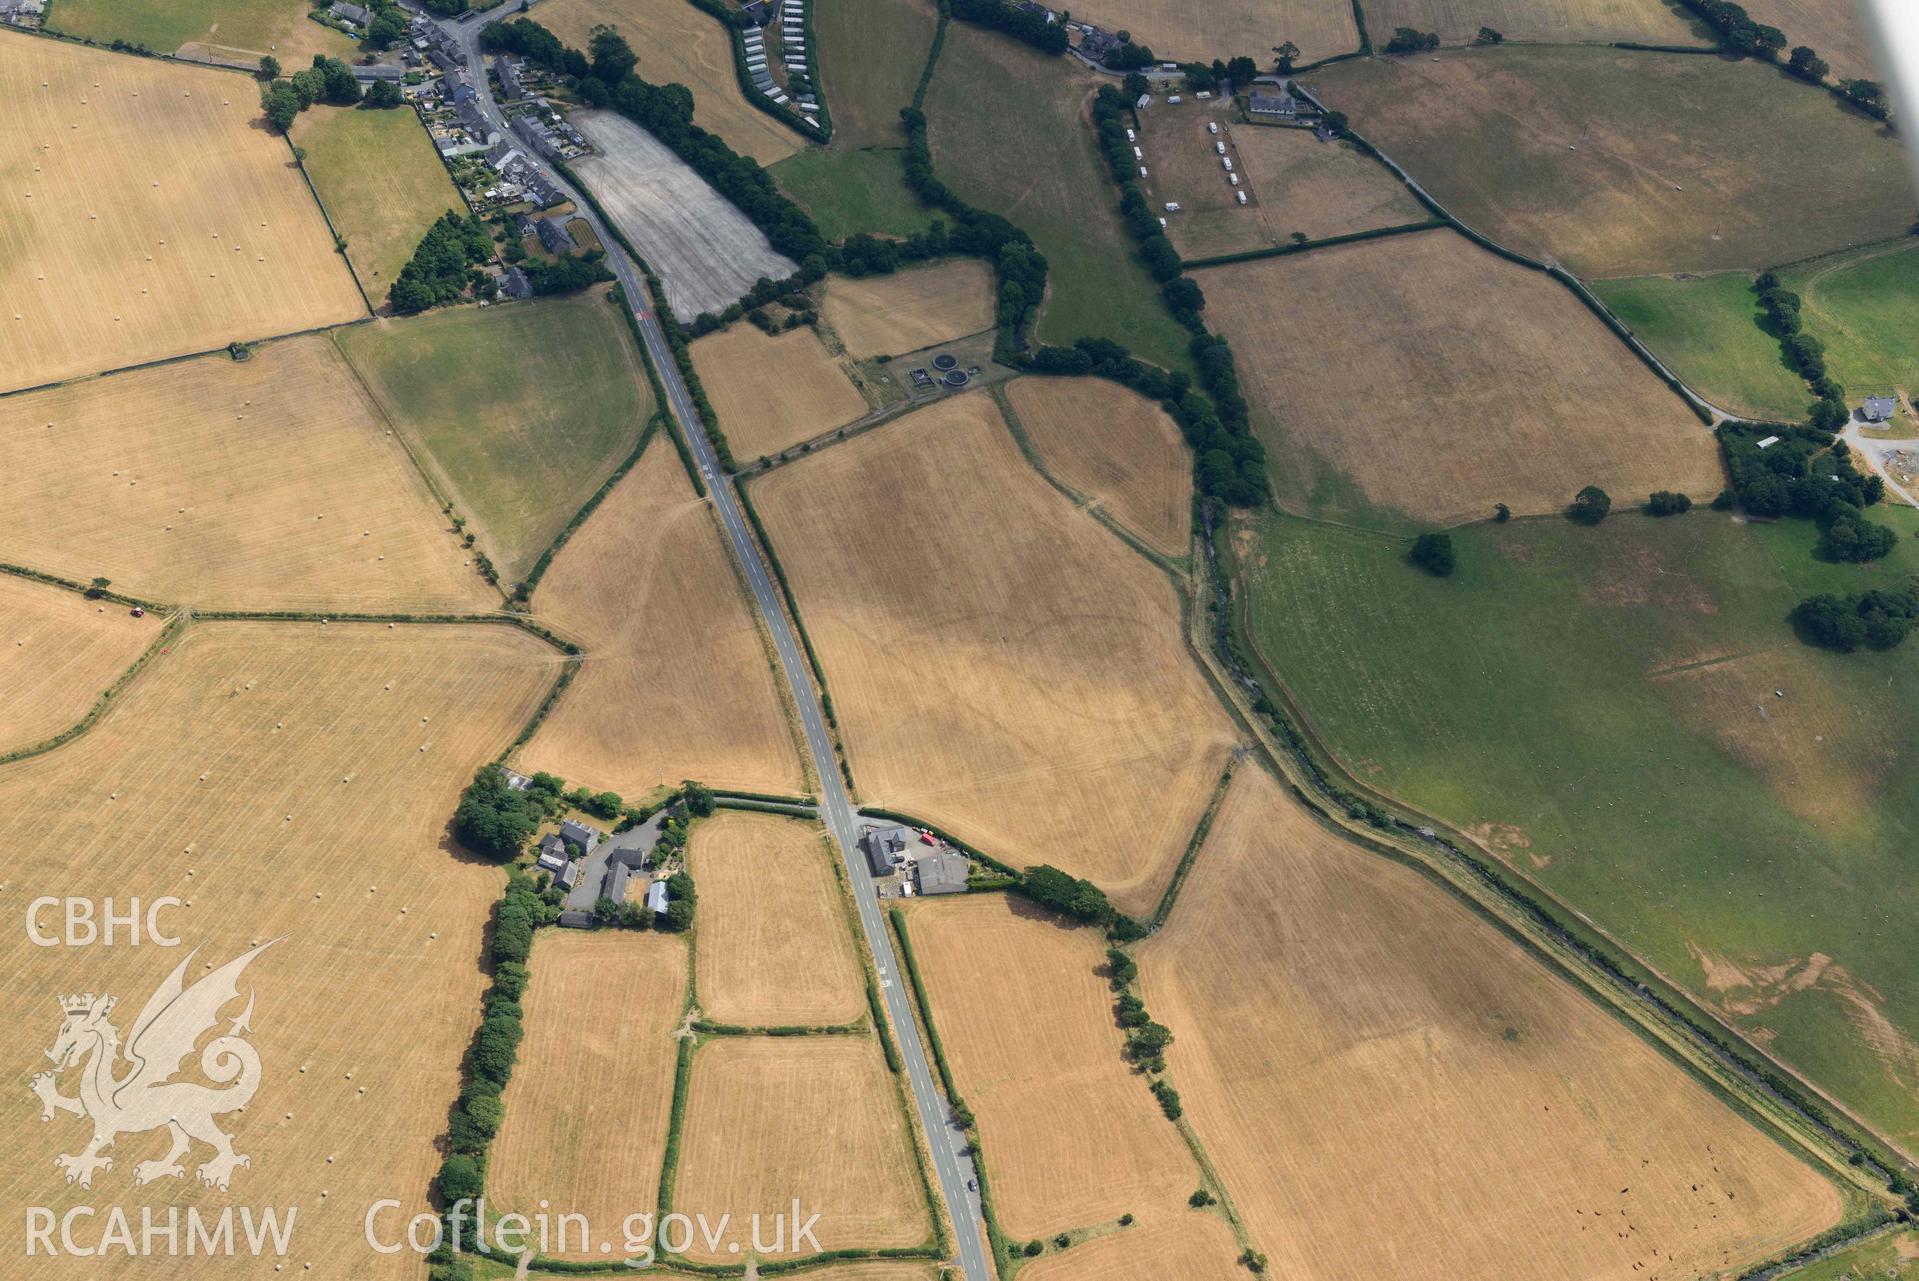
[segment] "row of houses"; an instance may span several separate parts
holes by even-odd
[[[522,194],[538,208],[546,208],[561,202],[565,197],[512,140],[503,140],[494,145],[487,155],[487,164],[500,175],[502,184],[501,196]]]
[[[550,113],[543,119],[536,111],[512,117],[510,123],[511,131],[538,155],[550,161],[559,161],[569,159],[585,151],[587,146],[585,138],[557,113]]]
[[[449,72],[464,67],[464,57],[456,39],[436,23],[423,16],[415,16],[409,25],[409,40],[416,53],[430,61],[442,72]]]

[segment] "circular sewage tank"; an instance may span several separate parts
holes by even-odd
[[[963,388],[969,380],[969,376],[965,371],[954,368],[945,373],[942,380],[945,386],[955,389]]]
[[[933,360],[934,367],[942,371],[949,371],[955,369],[958,363],[957,358],[950,354],[943,353],[936,356]]]

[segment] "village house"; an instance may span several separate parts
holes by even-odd
[[[1860,411],[1863,421],[1870,423],[1883,423],[1890,420],[1895,415],[1897,408],[1896,398],[1867,396]]]
[[[334,0],[328,12],[340,20],[362,28],[366,27],[371,21],[372,16],[369,10],[361,6],[350,3],[345,0]]]
[[[578,247],[571,236],[557,218],[550,218],[541,219],[537,224],[537,234],[543,246],[550,252],[558,256],[564,256],[576,252]]]
[[[1254,116],[1272,119],[1292,120],[1297,117],[1299,110],[1298,100],[1288,91],[1283,89],[1255,89],[1248,99],[1248,113]]]

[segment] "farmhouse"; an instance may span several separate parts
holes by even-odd
[[[473,101],[468,101],[459,106],[458,117],[462,126],[467,132],[477,147],[489,147],[497,140],[498,135],[484,114]]]
[[[1883,423],[1892,418],[1896,412],[1897,406],[1896,398],[1867,396],[1860,411],[1862,419],[1869,423]]]
[[[495,61],[495,70],[500,83],[503,95],[510,99],[525,97],[525,90],[519,74],[519,67],[511,58],[501,57]]]
[[[664,916],[669,908],[670,898],[666,885],[662,880],[650,883],[646,892],[646,905],[657,915]]]
[[[942,846],[917,856],[913,864],[913,880],[916,892],[922,896],[966,892],[970,867],[968,860],[959,854]]]
[[[509,266],[503,273],[500,279],[500,291],[504,296],[521,301],[532,296],[531,284],[523,271],[518,266]]]
[[[597,829],[568,818],[561,823],[558,835],[563,840],[571,844],[579,846],[583,852],[590,853],[596,848],[603,836]]]
[[[578,247],[571,236],[556,218],[549,217],[538,221],[536,225],[537,234],[543,246],[556,255],[563,256],[575,252]]]
[[[1299,102],[1288,90],[1256,89],[1249,97],[1248,110],[1251,115],[1272,119],[1292,120],[1298,116]]]
[[[1078,49],[1082,56],[1096,63],[1103,63],[1106,57],[1119,47],[1120,42],[1117,35],[1091,26],[1084,29]]]
[[[890,876],[904,860],[906,852],[916,838],[916,834],[908,828],[896,825],[872,830],[861,840],[872,874],[877,877]]]
[[[371,14],[366,8],[350,3],[345,0],[335,0],[330,7],[330,13],[343,21],[362,27],[367,26],[371,20]]]

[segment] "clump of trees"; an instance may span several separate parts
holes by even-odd
[[[1657,517],[1662,517],[1684,513],[1690,510],[1693,501],[1687,494],[1671,491],[1654,491],[1649,497],[1646,507],[1647,514]]]
[[[1116,913],[1105,893],[1090,881],[1074,877],[1052,866],[1041,864],[1027,867],[1018,885],[1020,890],[1035,901],[1053,910],[1089,923],[1105,925],[1113,921]]]
[[[1756,516],[1794,516],[1815,521],[1823,533],[1815,554],[1829,560],[1857,563],[1885,557],[1897,543],[1893,530],[1865,519],[1863,511],[1883,499],[1884,479],[1860,471],[1848,446],[1809,426],[1772,430],[1760,427],[1725,424],[1717,432],[1738,505]],[[1757,442],[1767,434],[1778,438],[1762,450]]]
[[[1455,555],[1452,541],[1449,534],[1441,532],[1420,534],[1415,540],[1408,555],[1409,561],[1417,567],[1437,577],[1451,576],[1455,567]]]
[[[1482,26],[1474,38],[1474,43],[1483,46],[1492,46],[1502,44],[1505,38],[1502,32],[1489,26]]]
[[[343,106],[355,105],[361,101],[360,85],[346,62],[316,54],[312,66],[297,72],[287,79],[269,79],[261,94],[262,108],[273,128],[283,134],[289,131],[298,114],[318,102]],[[269,68],[276,76],[280,66],[273,58],[262,58],[259,75],[268,78]]]
[[[1069,40],[1062,24],[1048,21],[1045,15],[1025,11],[1003,0],[952,0],[951,9],[952,17],[1003,32],[1049,55],[1063,54],[1069,46]]]
[[[548,773],[535,774],[528,789],[509,788],[498,765],[483,766],[465,792],[454,815],[454,834],[467,849],[499,862],[509,862],[524,852],[527,842],[540,823],[558,813],[562,799],[563,781]]]
[[[1850,417],[1843,387],[1830,377],[1824,357],[1824,345],[1817,337],[1803,331],[1801,314],[1802,300],[1798,294],[1783,287],[1776,273],[1770,270],[1760,274],[1753,285],[1766,319],[1763,326],[1778,340],[1786,363],[1806,380],[1817,398],[1809,412],[1810,425],[1825,431],[1838,431]]]
[[[371,109],[391,109],[403,105],[405,101],[404,95],[399,85],[390,81],[375,81],[366,89],[361,106]]]
[[[482,274],[473,269],[493,254],[493,237],[477,216],[449,210],[429,229],[389,290],[389,300],[397,313],[410,314],[458,300],[469,286],[477,286]]]
[[[1786,38],[1779,28],[1758,22],[1751,17],[1742,6],[1729,0],[1682,0],[1687,6],[1702,17],[1720,36],[1727,47],[1735,52],[1772,59],[1786,46]]]
[[[1910,583],[1902,590],[1874,589],[1848,596],[1821,594],[1804,599],[1792,610],[1791,619],[1802,638],[1813,645],[1848,654],[1862,647],[1886,651],[1901,644],[1919,621],[1919,586]]]
[[[1410,26],[1399,26],[1384,46],[1383,52],[1390,55],[1431,51],[1439,47],[1440,39],[1436,33],[1422,32]]]
[[[1589,484],[1578,492],[1568,510],[1568,518],[1580,524],[1596,525],[1605,519],[1611,508],[1611,498],[1602,488]]]

